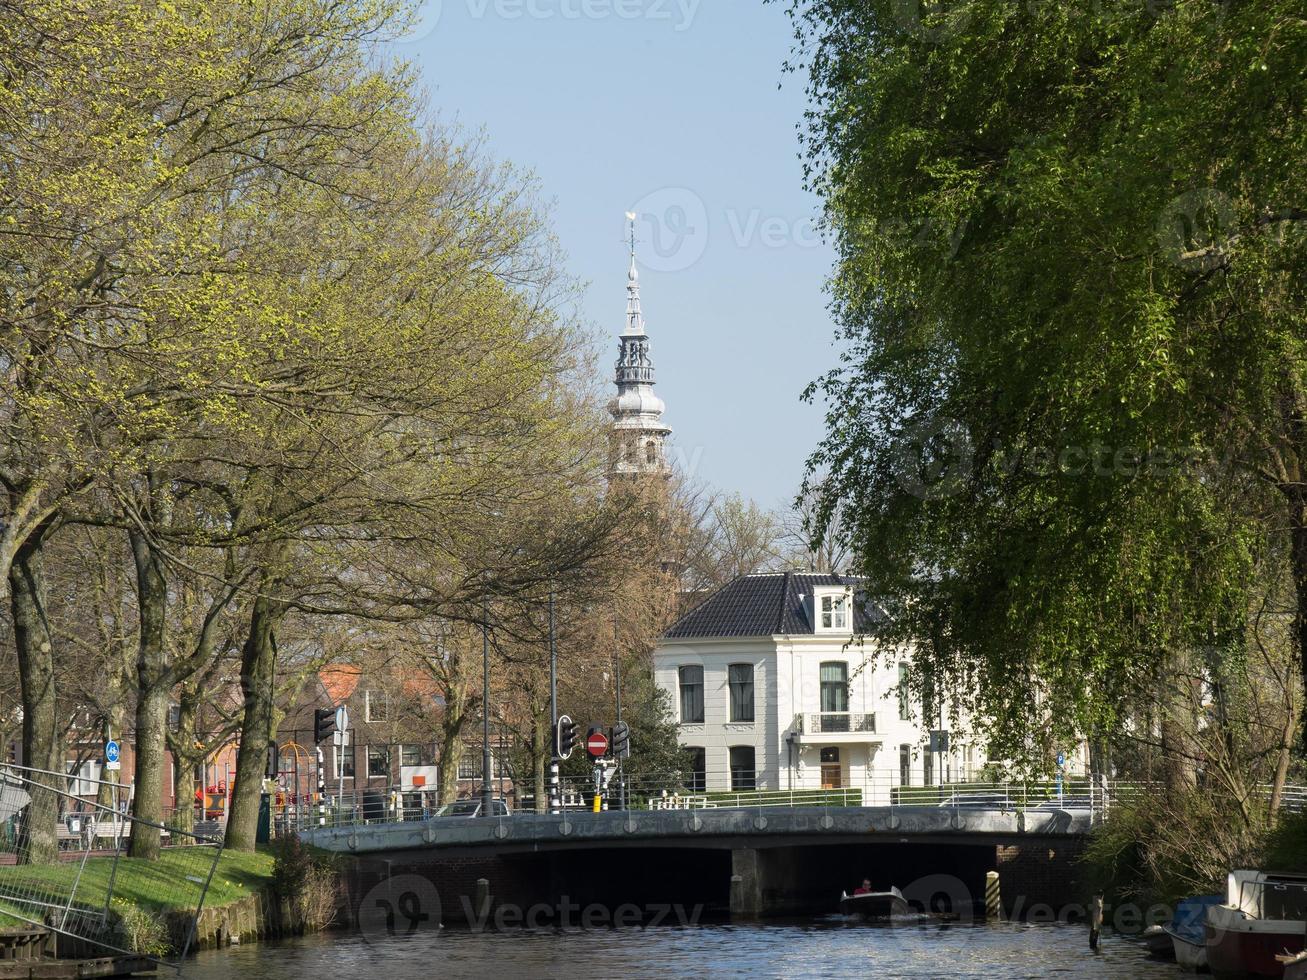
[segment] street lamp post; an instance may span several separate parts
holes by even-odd
[[[483,754],[482,763],[483,775],[481,816],[486,817],[491,816],[493,795],[491,788],[490,715],[490,689],[488,615],[488,598],[483,592],[483,617],[482,621],[483,643]]]
[[[553,744],[557,737],[558,715],[557,688],[557,656],[555,626],[555,594],[551,588],[548,603],[549,649],[550,657],[550,696],[551,742],[550,779],[549,796],[551,813],[558,813],[561,806],[560,791],[560,771],[557,744]]]

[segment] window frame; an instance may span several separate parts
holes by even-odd
[[[367,779],[389,778],[391,774],[390,764],[391,760],[390,745],[373,745],[369,744],[366,752],[367,760]],[[374,771],[374,758],[380,759],[383,767],[383,771]]]
[[[827,592],[818,596],[817,609],[817,627],[820,632],[850,632],[851,603],[848,592]]]
[[[702,664],[684,664],[677,667],[678,686],[678,716],[681,724],[704,724],[706,717],[705,692],[705,671]],[[698,718],[686,717],[686,696],[687,688],[692,689],[698,687]],[[698,683],[687,683],[685,676],[687,671],[698,671]]]
[[[755,681],[756,673],[754,664],[745,662],[729,664],[727,668],[729,711],[729,720],[733,723],[754,723],[756,719],[756,692]],[[734,675],[737,669],[748,670],[747,680],[737,680]],[[742,690],[737,700],[737,687]],[[747,701],[744,692],[747,688]]]
[[[364,719],[367,724],[384,723],[390,721],[390,708],[388,692],[383,689],[369,689],[364,690]],[[380,713],[375,709],[380,706]]]
[[[706,792],[707,780],[707,757],[706,746],[683,746],[685,751],[692,754],[692,759],[689,769],[689,774],[686,787],[688,791],[698,793]]]
[[[735,745],[728,747],[728,765],[731,792],[749,792],[758,790],[757,750],[755,745]],[[750,766],[737,765],[737,753],[749,752]]]

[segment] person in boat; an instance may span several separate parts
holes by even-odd
[[[854,890],[853,896],[870,894],[872,891],[871,884],[869,879],[864,878],[861,885]]]

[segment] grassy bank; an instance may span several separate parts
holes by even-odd
[[[91,857],[82,865],[80,860],[53,864],[0,867],[0,927],[17,924],[15,917],[5,914],[5,908],[19,908],[13,900],[20,899],[27,915],[39,901],[61,909],[73,895],[75,909],[103,908],[111,888],[114,900],[161,913],[195,909],[212,865],[213,850],[206,847],[166,848],[157,862],[123,857],[115,861],[108,857]],[[222,852],[205,895],[205,907],[223,907],[265,889],[272,882],[274,858],[269,850],[252,853]]]

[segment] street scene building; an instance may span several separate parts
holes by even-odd
[[[904,685],[908,654],[884,650],[858,637],[883,614],[861,591],[859,581],[834,574],[786,573],[749,575],[736,579],[682,618],[667,631],[655,652],[655,678],[675,704],[681,742],[696,758],[695,788],[708,791],[766,789],[779,790],[857,788],[873,798],[887,798],[893,788],[969,779],[985,762],[977,746],[958,741],[932,752],[930,734]]]

